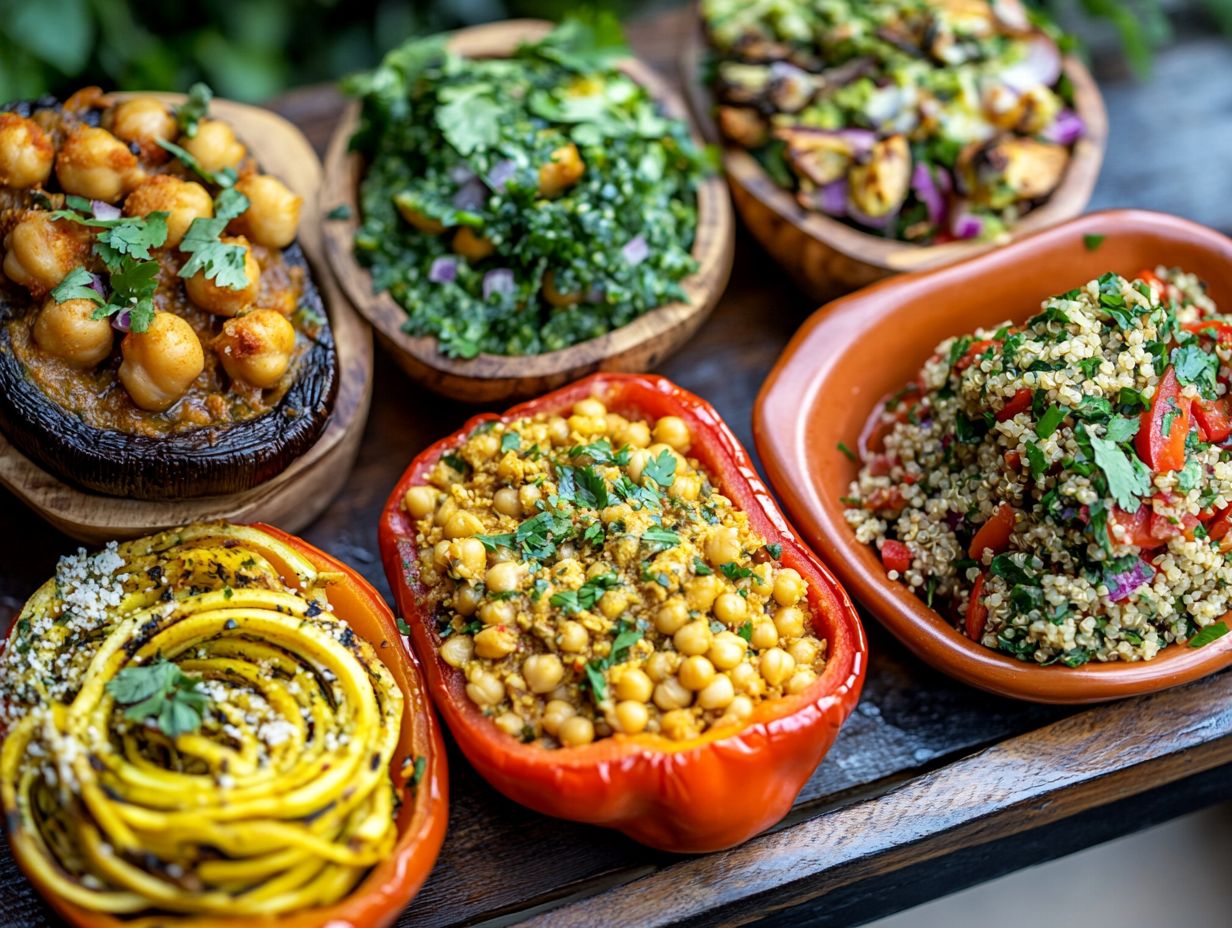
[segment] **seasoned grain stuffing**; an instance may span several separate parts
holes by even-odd
[[[886,402],[861,441],[861,471],[851,487],[845,515],[860,541],[876,546],[891,579],[900,580],[932,607],[957,618],[959,630],[988,647],[1039,664],[1150,660],[1171,643],[1200,647],[1227,633],[1232,547],[1232,398],[1227,394],[1232,354],[1232,320],[1220,315],[1199,279],[1180,270],[1160,267],[1129,280],[1112,273],[1044,302],[1041,312],[1028,320],[945,340],[921,370],[919,378]]]

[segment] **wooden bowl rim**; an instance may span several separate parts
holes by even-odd
[[[284,180],[304,198],[298,240],[310,266],[335,337],[339,384],[329,419],[316,441],[275,477],[239,493],[177,500],[142,500],[107,496],[82,490],[58,480],[22,454],[0,433],[0,483],[58,530],[85,542],[136,537],[186,522],[219,519],[250,521],[274,517],[277,512],[298,513],[278,520],[282,528],[293,531],[307,524],[336,494],[354,460],[366,421],[372,393],[373,346],[371,333],[338,288],[327,266],[319,230],[321,225],[313,181],[319,185],[322,167],[309,142],[291,122],[269,109],[216,97],[210,104],[216,114],[229,121],[251,119],[266,121],[269,128],[286,134],[283,138],[299,151],[310,177],[298,186],[274,163],[262,158],[262,169]],[[308,500],[295,501],[289,498],[302,477],[304,483],[315,475],[319,485],[336,484],[328,493],[319,490]],[[166,92],[113,92],[106,96],[117,99],[146,95],[171,103],[183,103],[186,95]],[[237,124],[239,137],[255,152],[263,148],[261,138],[252,138]]]
[[[697,192],[697,226],[692,252],[699,269],[681,282],[688,300],[664,304],[601,336],[555,351],[526,355],[480,354],[470,359],[449,358],[440,352],[436,336],[410,336],[402,330],[408,314],[386,291],[373,292],[371,273],[356,261],[350,246],[359,223],[358,182],[363,176],[362,158],[347,148],[358,122],[360,102],[351,100],[343,112],[327,147],[320,213],[324,216],[341,204],[350,209],[347,219],[327,220],[324,231],[330,267],[355,307],[393,347],[427,368],[452,377],[481,382],[546,378],[576,369],[591,368],[605,359],[621,355],[674,329],[691,316],[710,311],[725,285],[727,273],[712,276],[707,270],[731,264],[734,235],[730,200],[721,174],[702,179]],[[514,19],[470,27],[450,33],[450,50],[471,57],[502,57],[522,43],[539,40],[552,30],[555,24],[539,19]],[[667,114],[684,121],[698,146],[704,144],[680,95],[645,62],[633,55],[618,62],[620,69],[650,92]]]
[[[1009,230],[1008,238],[991,241],[958,241],[935,245],[922,245],[894,240],[860,230],[844,222],[801,207],[787,191],[775,183],[749,152],[722,139],[710,115],[714,100],[698,74],[701,57],[709,47],[700,13],[695,19],[695,27],[687,31],[681,59],[682,79],[693,114],[705,140],[719,146],[726,176],[783,221],[814,240],[871,267],[897,273],[941,266],[984,253],[1079,215],[1089,201],[1100,173],[1108,132],[1107,112],[1098,86],[1086,65],[1076,55],[1064,55],[1063,69],[1073,85],[1075,110],[1083,120],[1087,131],[1075,144],[1061,183],[1040,207],[1035,208]]]
[[[1141,210],[1110,210],[1089,214],[1034,234],[1003,248],[948,266],[892,278],[823,306],[808,319],[786,348],[760,390],[754,409],[754,441],[771,483],[783,500],[796,526],[866,609],[916,654],[941,671],[986,691],[1029,701],[1060,704],[1091,703],[1161,690],[1197,679],[1232,664],[1232,634],[1196,650],[1171,644],[1150,662],[1086,664],[1076,668],[1032,665],[995,651],[960,634],[953,623],[927,606],[903,585],[888,578],[874,547],[859,542],[843,517],[844,508],[821,484],[815,465],[820,453],[832,457],[835,467],[854,468],[837,450],[838,431],[826,431],[813,446],[805,439],[804,424],[826,391],[836,359],[848,354],[874,323],[909,312],[909,307],[1017,263],[1046,268],[1050,257],[1066,252],[1091,254],[1086,260],[1098,267],[1099,256],[1084,249],[1084,235],[1105,235],[1146,241],[1153,238],[1204,252],[1232,266],[1232,239],[1189,220]],[[882,396],[866,396],[869,413]],[[958,325],[951,334],[969,330]]]

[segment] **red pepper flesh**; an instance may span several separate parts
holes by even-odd
[[[896,571],[901,574],[908,570],[912,561],[912,554],[909,548],[901,542],[888,538],[883,544],[881,550],[881,561],[888,571]]]
[[[1182,396],[1174,368],[1170,365],[1159,383],[1149,408],[1141,413],[1140,424],[1135,443],[1139,456],[1154,473],[1163,473],[1182,469],[1185,463],[1185,443],[1191,424],[1191,400]]]
[[[986,624],[989,609],[982,602],[982,595],[985,582],[985,574],[981,573],[974,583],[970,594],[965,623],[968,637],[978,643],[982,638]]]
[[[1002,502],[989,518],[977,530],[969,546],[968,556],[977,559],[982,558],[984,551],[989,548],[995,556],[1006,550],[1015,522],[1015,511],[1008,503]]]

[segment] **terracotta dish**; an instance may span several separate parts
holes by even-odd
[[[323,228],[328,257],[337,280],[407,373],[436,392],[467,402],[486,403],[531,396],[595,371],[638,371],[655,367],[697,330],[719,299],[730,275],[734,246],[734,220],[722,176],[712,175],[701,184],[697,194],[698,221],[692,253],[699,270],[681,282],[688,300],[663,305],[602,336],[562,349],[535,355],[503,355],[482,353],[471,359],[450,358],[441,353],[436,337],[411,336],[402,330],[408,315],[387,292],[374,293],[371,274],[354,259],[352,242],[359,223],[358,187],[365,168],[362,158],[348,147],[359,122],[359,103],[351,103],[344,112],[331,139],[325,161],[325,178],[320,203],[324,214],[342,205],[349,207],[349,218],[326,222]],[[521,43],[538,41],[550,32],[553,24],[539,20],[513,20],[459,30],[451,35],[450,50],[471,58],[507,57]],[[633,58],[622,60],[620,67],[659,100],[666,115],[687,120],[687,108],[674,90],[648,66]]]
[[[1216,302],[1232,301],[1232,239],[1192,222],[1156,213],[1122,210],[1091,214],[958,264],[887,281],[832,303],[815,313],[796,334],[762,388],[754,413],[755,440],[766,471],[800,531],[830,565],[847,589],[916,654],[941,670],[969,684],[1002,695],[1046,703],[1088,703],[1156,691],[1198,679],[1232,663],[1232,635],[1197,650],[1173,645],[1150,662],[1090,664],[1077,668],[1035,666],[998,653],[967,638],[899,583],[889,580],[874,548],[858,542],[844,518],[841,500],[859,468],[838,446],[854,448],[875,404],[909,380],[943,338],[1009,319],[1022,321],[1036,311],[1044,298],[1082,284],[1110,270],[1125,274],[1158,264],[1179,266],[1205,280]],[[1105,236],[1095,248],[1088,248],[1084,236]]]
[[[749,152],[733,144],[722,144],[723,164],[738,214],[758,241],[808,295],[817,300],[830,299],[892,275],[950,264],[998,247],[995,241],[958,241],[932,246],[916,245],[864,232],[842,221],[799,207],[792,194],[777,184]],[[1100,91],[1087,68],[1073,54],[1064,58],[1064,72],[1073,85],[1074,107],[1086,127],[1084,136],[1075,143],[1069,166],[1060,185],[1045,202],[1015,225],[1011,233],[1013,240],[1082,214],[1090,198],[1101,168],[1107,133],[1107,116]],[[707,46],[700,19],[689,33],[681,57],[681,74],[690,105],[706,140],[716,143],[720,138],[711,116],[713,98],[701,78]]]

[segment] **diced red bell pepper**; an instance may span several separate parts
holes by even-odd
[[[1163,547],[1171,539],[1183,534],[1190,536],[1193,530],[1199,523],[1198,517],[1185,513],[1178,523],[1156,512],[1151,501],[1144,501],[1134,513],[1128,513],[1119,507],[1114,506],[1109,516],[1109,538],[1115,543],[1127,543],[1147,551]],[[1125,538],[1118,538],[1111,533],[1114,525],[1124,528]],[[1166,505],[1171,502],[1170,496],[1161,496]]]
[[[954,365],[954,370],[959,371],[965,370],[968,367],[982,354],[990,348],[1000,343],[994,340],[979,340],[972,343],[962,357],[958,359]]]
[[[1206,530],[1209,538],[1220,542],[1220,550],[1225,552],[1232,547],[1232,505],[1218,511],[1206,524]]]
[[[1034,391],[1028,388],[1021,388],[1014,395],[996,414],[996,421],[1007,421],[1018,414],[1030,408],[1034,397]]]
[[[1142,411],[1139,430],[1135,439],[1136,448],[1140,457],[1154,473],[1164,473],[1181,469],[1185,463],[1185,443],[1191,424],[1191,400],[1182,396],[1174,368],[1170,365],[1159,383],[1149,409]]]
[[[1232,344],[1232,324],[1223,321],[1213,320],[1204,320],[1195,322],[1183,323],[1182,328],[1189,332],[1214,338],[1220,344]]]
[[[1008,468],[1013,471],[1021,470],[1022,458],[1021,453],[1016,450],[1011,450],[1004,453],[1003,458]]]
[[[1154,289],[1162,293],[1166,287],[1166,283],[1151,270],[1145,269],[1137,273],[1136,278],[1145,282]]]
[[[1222,443],[1232,434],[1232,408],[1229,396],[1225,395],[1213,401],[1199,400],[1193,401],[1193,416],[1197,423],[1200,439],[1210,443]]]
[[[1008,503],[1002,502],[989,518],[977,530],[970,544],[968,554],[972,558],[981,558],[985,549],[991,549],[994,555],[1002,553],[1006,550],[1015,522],[1015,511]]]
[[[901,575],[909,569],[913,556],[908,546],[901,542],[888,538],[883,544],[881,550],[881,560],[887,571],[896,571]]]
[[[988,609],[982,602],[982,594],[985,581],[985,574],[981,573],[974,582],[969,599],[966,616],[966,631],[969,638],[974,641],[979,642],[982,638],[987,621]]]
[[[900,490],[896,486],[887,488],[876,488],[870,493],[866,503],[867,508],[876,513],[894,518],[898,517],[906,507],[906,502]]]

